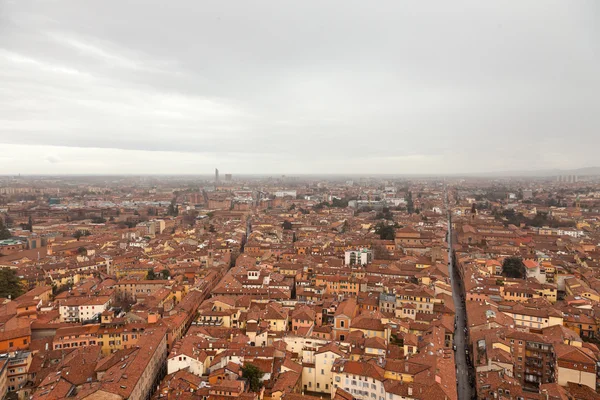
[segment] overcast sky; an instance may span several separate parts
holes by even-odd
[[[446,173],[597,166],[600,143],[600,0],[430,1],[280,1],[254,1],[0,0],[0,174],[24,173],[211,173],[217,166],[222,173]]]

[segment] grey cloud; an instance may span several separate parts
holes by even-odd
[[[177,2],[105,0],[101,2],[21,0],[3,3],[0,18],[0,144],[179,152],[215,156],[226,165],[233,153],[255,159],[256,172],[270,172],[265,156],[295,160],[299,172],[318,172],[317,167],[335,165],[354,173],[363,170],[390,172],[410,164],[441,172],[501,169],[545,168],[594,165],[596,148],[600,143],[600,103],[596,99],[600,86],[600,6],[597,1],[566,1],[485,3],[465,0],[432,3],[393,1],[370,3],[362,1],[300,2],[254,1],[232,3],[216,1],[183,1]],[[274,160],[270,169],[275,173],[283,166]]]

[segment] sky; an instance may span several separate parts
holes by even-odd
[[[598,0],[425,1],[380,0],[376,2],[347,0],[258,1],[152,0],[0,0],[0,174],[211,174],[215,167],[225,174],[289,174],[434,174],[599,167],[600,127],[600,4]]]

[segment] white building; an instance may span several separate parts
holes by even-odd
[[[371,263],[373,259],[373,251],[368,249],[360,249],[358,250],[349,250],[345,252],[345,265],[365,265]]]
[[[111,301],[111,296],[95,296],[93,297],[72,297],[60,301],[59,311],[60,317],[60,322],[80,322],[88,320],[108,309]]]
[[[295,190],[286,190],[284,191],[277,191],[274,193],[276,197],[291,197],[296,198],[297,194],[297,191]]]
[[[181,353],[178,354],[172,353],[167,360],[167,374],[171,374],[176,372],[182,369],[187,369],[191,373],[198,376],[202,376],[205,372],[205,361],[207,357],[206,353],[202,351],[197,354],[193,354]]]

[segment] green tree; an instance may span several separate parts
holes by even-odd
[[[14,270],[7,268],[0,268],[0,297],[4,298],[8,298],[9,296],[14,299],[23,294],[24,290],[23,286],[21,281]]]
[[[3,240],[11,238],[12,236],[10,232],[7,227],[6,227],[2,218],[0,218],[0,240]]]
[[[286,230],[291,230],[292,228],[292,223],[290,221],[286,220],[285,220],[282,225],[283,229]]]
[[[376,226],[375,229],[375,233],[379,235],[381,240],[394,240],[395,238],[395,229],[393,225],[387,225],[389,224],[383,222],[379,222]]]
[[[170,276],[170,271],[167,269],[163,269],[161,272],[162,279],[167,280]]]
[[[332,207],[343,208],[348,207],[349,200],[346,198],[339,199],[337,198],[333,198],[332,201],[331,205]]]
[[[393,216],[389,208],[385,207],[381,210],[383,211],[377,212],[375,219],[380,219],[393,220]]]
[[[506,277],[512,278],[525,279],[526,277],[526,268],[521,258],[519,257],[508,257],[504,259],[502,267],[502,275]]]
[[[146,279],[149,280],[154,280],[156,279],[156,275],[153,269],[149,269],[147,272]]]
[[[81,237],[85,236],[89,236],[92,234],[87,230],[77,230],[73,235],[73,237],[77,239],[79,241]]]
[[[410,215],[411,214],[414,212],[414,205],[412,197],[412,192],[409,191],[406,199],[407,205],[407,211]]]
[[[176,204],[176,198],[173,198],[169,206],[168,205],[167,214],[170,216],[178,216],[179,212],[178,206]]]
[[[242,376],[247,380],[249,385],[252,392],[258,392],[262,386],[261,378],[263,377],[264,373],[256,366],[247,362],[242,368]]]
[[[82,246],[78,248],[77,253],[80,255],[87,255],[87,251],[85,247]]]

